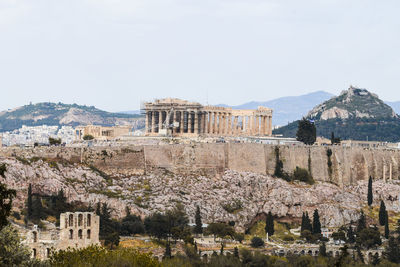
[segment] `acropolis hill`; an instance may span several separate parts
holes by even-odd
[[[31,182],[35,193],[52,194],[63,188],[69,201],[78,201],[88,204],[107,201],[114,210],[114,216],[124,216],[125,205],[129,205],[133,213],[143,215],[173,207],[177,201],[183,203],[188,214],[193,218],[196,205],[201,205],[205,222],[234,220],[238,222],[237,227],[244,227],[252,223],[258,215],[272,211],[274,215],[284,219],[296,220],[301,217],[303,211],[312,212],[315,208],[319,209],[325,225],[335,226],[358,219],[359,210],[365,203],[368,176],[374,177],[374,201],[378,202],[384,196],[388,210],[400,212],[398,198],[400,187],[398,182],[400,153],[393,150],[368,150],[357,148],[330,147],[332,166],[330,171],[328,165],[327,147],[287,146],[278,146],[244,143],[194,143],[189,144],[130,145],[126,146],[82,148],[60,147],[42,147],[31,149],[10,148],[1,150],[0,164],[5,163],[7,169],[0,180],[18,191],[14,207],[22,208],[26,200],[26,189]],[[310,165],[312,175],[317,182],[313,185],[296,182],[289,183],[279,178],[272,177],[275,167],[277,149],[285,171],[292,173],[297,166],[307,169]],[[233,212],[225,208],[228,203],[237,203],[237,211]]]

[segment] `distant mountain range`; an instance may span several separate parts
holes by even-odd
[[[55,126],[68,125],[73,126],[90,124],[107,126],[118,125],[131,125],[135,128],[139,128],[144,127],[144,120],[140,115],[130,114],[112,113],[101,110],[91,106],[86,106],[74,104],[53,103],[48,102],[44,103],[32,104],[23,106],[10,110],[0,112],[0,131],[11,131],[15,129],[21,128],[22,125],[30,126],[49,125],[57,125]]]
[[[363,140],[388,141],[395,142],[400,141],[400,118],[393,109],[374,94],[365,89],[352,87],[347,90],[343,91],[340,95],[323,102],[312,109],[305,117],[315,122],[318,136],[323,136],[329,139],[333,131],[337,137],[344,139]],[[297,120],[287,125],[274,130],[274,134],[281,134],[286,137],[295,137],[298,125]]]
[[[312,108],[321,103],[329,99],[335,95],[322,91],[317,91],[315,92],[298,96],[293,96],[283,97],[268,101],[262,101],[258,102],[254,101],[250,102],[240,105],[236,106],[220,105],[218,106],[231,107],[234,109],[255,109],[259,106],[263,106],[268,107],[273,109],[273,125],[286,125],[291,122],[299,119],[306,115]]]

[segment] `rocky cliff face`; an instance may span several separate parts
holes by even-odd
[[[375,94],[371,93],[365,89],[362,89],[351,86],[348,90],[343,91],[340,95],[322,103],[314,108],[308,113],[307,117],[311,119],[323,120],[334,119],[365,118],[396,118],[398,117],[391,107],[390,107],[381,100]]]
[[[36,158],[23,160],[12,156],[0,157],[0,163],[5,163],[7,170],[4,178],[0,177],[0,181],[17,190],[17,198],[14,204],[15,208],[22,209],[26,200],[28,186],[30,182],[35,193],[51,195],[63,188],[69,201],[76,201],[93,205],[98,202],[107,202],[114,211],[114,215],[118,217],[124,216],[125,205],[129,206],[132,212],[144,216],[156,211],[162,211],[174,207],[178,201],[183,203],[188,214],[193,220],[196,204],[201,207],[204,222],[223,221],[236,221],[238,228],[243,229],[251,223],[256,216],[270,211],[280,219],[298,220],[304,211],[312,212],[316,208],[320,210],[323,226],[338,226],[358,218],[360,208],[366,205],[367,179],[354,180],[351,184],[345,184],[341,187],[322,180],[311,186],[301,183],[289,183],[281,179],[272,177],[268,174],[258,174],[253,171],[234,171],[228,168],[216,173],[207,173],[171,171],[166,168],[149,168],[142,172],[129,166],[129,159],[134,160],[135,156],[130,155],[123,164],[128,167],[124,171],[122,167],[112,168],[105,158],[100,160],[111,168],[102,168],[107,171],[108,177],[85,164],[80,164],[78,160],[65,161],[48,159],[44,161]],[[398,197],[400,193],[399,180],[386,181],[376,180],[374,184],[375,205],[383,198],[389,211],[400,212]],[[123,153],[137,155],[141,150],[124,151],[119,150],[112,153],[112,158],[124,158]]]

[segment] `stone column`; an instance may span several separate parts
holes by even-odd
[[[214,112],[214,122],[213,133],[216,134],[218,133],[218,117],[217,112]]]
[[[383,181],[386,182],[386,166],[384,162],[383,169]]]
[[[149,122],[150,112],[148,111],[146,111],[145,126],[145,131],[146,133],[150,132],[149,126]]]
[[[265,135],[269,135],[269,125],[268,116],[266,116],[265,119]]]
[[[268,133],[271,137],[272,135],[272,116],[269,116],[269,133]]]
[[[154,133],[155,133],[155,127],[156,129],[155,122],[155,111],[150,112],[152,113],[151,129],[151,132]]]
[[[159,111],[159,120],[158,125],[159,123],[158,129],[159,134],[160,132],[160,131],[163,127],[162,128],[163,122],[163,111]]]
[[[222,120],[221,127],[221,132],[219,133],[224,134],[225,134],[226,121],[226,117],[225,113],[222,113],[221,116]]]
[[[204,115],[204,127],[203,131],[206,135],[208,133],[209,123],[208,112],[205,112]]]
[[[257,114],[257,116],[255,116],[256,122],[256,127],[255,125],[256,130],[255,134],[258,135],[260,134],[259,127],[259,122],[260,118]]]
[[[233,127],[233,135],[237,135],[238,121],[238,116],[234,116]]]
[[[166,111],[165,114],[166,112],[165,123],[165,129],[167,130],[167,134],[168,133],[170,122],[170,111]]]
[[[392,178],[392,162],[390,162],[389,169],[389,179],[391,182]]]
[[[223,121],[222,118],[223,117],[222,113],[219,113],[218,126],[218,134],[222,134]]]
[[[231,114],[228,114],[228,121],[227,134],[230,135],[232,134],[232,118]]]
[[[192,133],[192,126],[191,128],[192,124],[192,116],[191,111],[188,111],[188,127],[187,125],[188,129],[188,133]]]
[[[254,129],[254,116],[249,116],[249,133],[250,135],[254,135],[255,130]]]
[[[184,111],[180,111],[180,133],[183,134],[184,132]]]
[[[265,118],[264,116],[260,116],[261,130],[260,134],[261,136],[265,135]]]
[[[194,116],[194,132],[195,134],[199,134],[199,122],[198,111],[195,111]]]

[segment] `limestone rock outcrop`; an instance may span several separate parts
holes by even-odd
[[[117,217],[123,217],[126,204],[133,213],[144,216],[156,211],[162,212],[173,207],[179,202],[183,204],[190,218],[194,220],[196,205],[200,206],[204,222],[223,221],[236,221],[238,228],[243,230],[259,215],[270,211],[277,217],[283,219],[298,220],[304,211],[311,213],[315,209],[319,209],[322,225],[327,226],[337,226],[354,221],[358,218],[360,208],[366,205],[367,187],[367,180],[356,181],[351,185],[346,185],[341,188],[331,183],[321,181],[313,185],[307,185],[303,183],[289,183],[281,179],[251,172],[242,172],[227,170],[220,175],[211,176],[197,175],[180,175],[164,169],[159,169],[140,174],[114,173],[106,178],[92,168],[78,163],[51,163],[41,160],[33,161],[24,163],[12,157],[0,157],[0,163],[6,163],[5,178],[0,177],[0,181],[17,190],[17,197],[14,203],[15,209],[23,209],[27,194],[27,186],[31,183],[35,193],[52,195],[62,188],[69,201],[76,201],[93,205],[99,202],[107,202],[113,210],[113,215]],[[400,185],[397,180],[386,182],[377,179],[374,183],[374,204],[378,205],[381,198],[385,200],[386,206],[389,211],[400,212],[398,197],[400,193]]]

